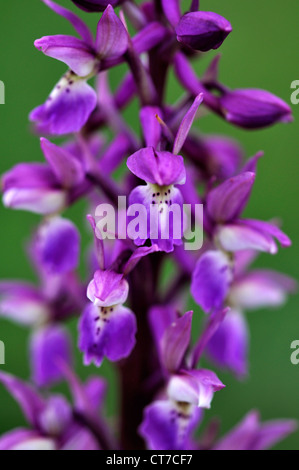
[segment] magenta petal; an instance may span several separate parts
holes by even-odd
[[[113,306],[119,304],[123,304],[126,300],[128,296],[129,289],[128,282],[124,279],[123,274],[119,274],[112,271],[103,271],[99,270],[94,274],[94,278],[89,285],[87,293],[88,298],[97,306],[104,307],[108,307]]]
[[[155,340],[157,350],[161,352],[161,347],[162,339],[165,333],[173,323],[177,322],[178,318],[178,314],[174,308],[170,306],[162,306],[160,305],[152,307],[149,311],[149,320],[152,334]]]
[[[120,3],[120,0],[72,0],[73,3],[80,8],[85,11],[90,12],[100,12],[105,10],[105,9],[109,4],[113,6],[113,7],[117,6],[118,3]]]
[[[222,308],[225,299],[228,293],[231,281],[232,281],[232,271],[228,257],[223,252],[217,251],[209,251],[203,254],[197,263],[192,277],[191,292],[195,301],[202,307],[205,312],[209,312],[211,310]]]
[[[31,342],[31,358],[33,381],[39,387],[49,386],[63,379],[63,372],[61,366],[62,363],[67,364],[71,364],[71,354],[70,339],[66,330],[59,326],[50,326],[38,330],[33,334]]]
[[[190,343],[191,335],[192,320],[193,312],[189,311],[181,317],[172,323],[166,330],[162,338],[161,343],[161,360],[163,364],[169,371],[174,372],[178,370],[182,363],[185,354]]]
[[[93,362],[99,367],[105,357],[112,361],[117,361],[130,355],[131,352],[135,345],[136,325],[136,320],[132,311],[122,306],[118,306],[114,308],[100,309],[90,304],[85,310],[82,317],[79,328],[80,333],[79,348],[84,354],[84,362],[87,365]]]
[[[108,5],[101,18],[98,24],[97,33],[96,44],[96,48],[98,55],[102,58],[113,58],[118,57],[122,55],[126,52],[128,45],[128,34],[123,24],[114,12],[112,6]]]
[[[144,413],[144,419],[139,431],[141,435],[146,441],[149,450],[178,450],[177,443],[177,435],[178,433],[177,424],[173,419],[173,406],[169,401],[165,400],[166,401],[157,401],[147,407]]]
[[[96,92],[83,80],[69,72],[60,81],[49,97],[46,103],[34,109],[30,115],[30,120],[36,123],[37,129],[40,133],[55,135],[61,135],[80,131],[87,121],[92,112],[95,108],[97,103],[97,97]]]
[[[124,275],[128,275],[136,266],[142,258],[151,254],[159,251],[159,250],[158,246],[154,244],[150,247],[141,247],[136,249],[125,265],[123,269]]]
[[[161,186],[166,186],[176,184],[182,184],[185,182],[186,174],[182,157],[178,155],[174,155],[168,152],[155,152],[152,147],[147,147],[136,152],[128,158],[127,165],[131,172],[141,179],[149,183]]]
[[[218,378],[215,373],[209,370],[201,369],[199,370],[185,370],[176,375],[172,376],[169,382],[167,390],[170,398],[175,401],[188,403],[201,408],[210,408],[214,393],[225,387],[225,386]]]
[[[158,121],[157,117],[163,118],[160,108],[150,106],[146,106],[141,109],[140,115],[140,119],[142,127],[145,140],[146,146],[156,148],[160,141],[162,133],[161,125]]]
[[[82,38],[84,40],[90,45],[93,43],[93,39],[92,35],[90,31],[84,22],[75,14],[71,11],[57,4],[50,0],[41,0],[56,13],[66,19],[71,23],[74,28]]]
[[[250,272],[239,280],[233,284],[230,294],[230,300],[241,309],[256,309],[271,306],[278,306],[284,304],[288,292],[294,292],[296,289],[296,283],[292,278],[273,271],[261,270],[256,270]]]
[[[243,218],[242,223],[247,226],[253,228],[277,239],[283,247],[287,247],[291,246],[291,242],[290,238],[275,225],[267,222],[256,220],[248,219],[244,219]]]
[[[278,122],[290,122],[292,119],[292,112],[290,107],[284,101],[267,91],[256,89],[241,89],[230,92],[226,92],[220,100],[221,106],[225,114],[226,120],[234,124],[244,128],[254,129],[266,127]]]
[[[49,36],[43,37],[35,41],[34,45],[46,55],[63,62],[75,73],[80,77],[84,77],[93,72],[95,65],[95,54],[91,47],[83,41],[75,37],[62,35],[57,35],[55,36]]]
[[[140,31],[134,36],[132,41],[134,50],[137,54],[141,54],[150,50],[162,42],[163,40],[169,33],[168,29],[161,25],[160,23],[153,21],[147,25]]]
[[[37,426],[38,418],[40,414],[43,410],[45,406],[44,402],[34,388],[29,385],[25,382],[17,378],[12,375],[0,371],[0,381],[19,404],[26,418],[31,425]]]
[[[40,227],[36,237],[35,248],[39,262],[43,269],[49,273],[56,274],[63,274],[75,270],[77,267],[79,262],[80,248],[80,235],[78,230],[74,224],[69,220],[58,217],[54,217],[44,222]]]
[[[298,424],[293,420],[280,420],[270,421],[260,424],[259,413],[253,410],[246,415],[242,421],[225,436],[222,438],[214,448],[214,450],[266,450],[280,441],[296,430]]]
[[[203,100],[203,95],[201,92],[195,99],[192,105],[184,117],[180,126],[174,142],[173,153],[178,155],[183,147],[194,120],[199,107]]]
[[[241,313],[234,311],[229,311],[220,326],[210,340],[207,346],[207,351],[210,358],[215,362],[218,367],[225,368],[231,370],[239,377],[246,375],[248,366],[247,367],[248,344],[248,330],[246,321],[244,317]]]
[[[41,148],[58,181],[60,181],[63,187],[71,187],[83,182],[84,177],[84,173],[83,168],[81,164],[78,159],[73,156],[69,151],[54,144],[45,138],[41,138]]]
[[[18,323],[22,325],[30,326],[34,326],[38,324],[42,324],[50,318],[51,314],[50,308],[48,306],[44,297],[37,288],[28,284],[23,284],[15,282],[0,282],[0,315]]]
[[[207,201],[207,210],[212,219],[218,223],[227,222],[236,218],[240,215],[246,204],[250,196],[255,177],[255,174],[250,172],[246,172],[227,180],[211,191],[208,196]]]
[[[175,27],[180,20],[181,16],[180,4],[179,0],[162,0],[162,5],[164,13],[171,25]]]
[[[139,434],[145,439],[148,450],[184,450],[190,448],[190,438],[193,430],[201,418],[201,411],[191,406],[186,414],[183,413],[176,407],[174,403],[169,400],[160,400],[153,403],[145,408],[143,421],[139,429]]]
[[[56,445],[54,440],[49,438],[43,437],[41,433],[34,431],[23,429],[16,429],[0,437],[0,450],[56,450]]]
[[[256,250],[273,254],[277,253],[277,247],[273,237],[264,231],[258,229],[244,224],[242,220],[239,224],[229,224],[221,226],[217,229],[217,239],[223,248],[225,250],[231,252],[242,250]]]

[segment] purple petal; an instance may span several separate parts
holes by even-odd
[[[140,116],[140,120],[142,127],[145,140],[146,146],[156,148],[160,141],[162,133],[161,126],[158,121],[157,116],[162,117],[162,113],[159,107],[146,106],[141,109]]]
[[[136,325],[136,320],[132,311],[121,306],[105,308],[98,308],[93,305],[89,305],[85,310],[82,317],[79,328],[80,333],[79,348],[84,354],[84,363],[87,365],[93,362],[99,367],[102,363],[105,356],[111,361],[118,361],[129,356],[135,345]]]
[[[37,431],[33,431],[25,429],[17,429],[7,433],[0,437],[0,450],[55,450],[55,442],[50,439],[44,438]]]
[[[123,269],[123,271],[124,275],[128,275],[137,265],[142,258],[151,254],[159,251],[159,249],[157,245],[153,245],[150,247],[141,247],[136,249],[125,265]]]
[[[75,451],[73,450],[80,451],[95,451],[100,450],[98,442],[94,436],[94,434],[87,429],[81,426],[72,426],[66,436],[64,436],[64,440],[61,445],[60,450],[69,451]]]
[[[174,372],[178,370],[181,365],[186,352],[191,340],[191,336],[192,320],[193,312],[189,311],[170,325],[166,330],[162,338],[161,345],[161,361],[168,371]]]
[[[216,309],[221,309],[228,293],[232,278],[232,271],[228,257],[223,252],[217,251],[208,251],[200,258],[193,273],[191,288],[191,292],[194,299],[203,309],[206,312]]]
[[[128,34],[123,24],[114,12],[112,6],[108,5],[101,18],[98,24],[97,32],[96,45],[96,49],[100,58],[113,58],[118,57],[122,55],[126,52],[128,45]]]
[[[149,311],[149,320],[152,334],[155,340],[157,350],[161,352],[161,347],[162,339],[166,332],[172,324],[177,322],[178,318],[178,314],[174,308],[170,306],[163,306],[159,305],[161,306],[156,306],[152,307]]]
[[[212,190],[209,194],[207,200],[207,210],[211,218],[218,223],[228,222],[236,218],[240,215],[248,201],[250,196],[255,177],[254,173],[247,172],[231,178]]]
[[[191,406],[183,411],[173,403],[167,400],[160,400],[153,403],[145,408],[143,421],[139,429],[139,432],[146,442],[149,450],[183,450],[189,448],[189,441],[190,435],[193,429],[198,423],[201,418],[201,414],[199,410],[195,409]]]
[[[210,340],[207,346],[207,351],[210,358],[215,362],[217,366],[231,370],[239,377],[241,377],[247,374],[248,338],[248,331],[247,324],[243,315],[236,311],[229,311],[220,326]]]
[[[153,21],[147,25],[140,31],[135,35],[132,41],[134,50],[137,54],[141,54],[150,50],[159,44],[160,44],[169,33],[168,29],[161,25],[160,23]]]
[[[43,323],[49,319],[51,315],[51,312],[43,296],[38,289],[30,285],[13,282],[0,282],[0,315],[5,317],[20,324],[28,326],[32,326]]]
[[[49,451],[57,449],[55,441],[53,439],[44,437],[36,431],[31,431],[23,429],[17,429],[3,435],[0,439],[0,450],[23,451],[30,451],[34,450],[41,451]]]
[[[58,181],[60,181],[62,185],[67,188],[82,183],[84,176],[84,172],[82,166],[78,160],[70,153],[66,150],[52,143],[45,138],[41,138],[41,148],[43,152],[45,157],[52,169]]]
[[[233,252],[241,250],[256,250],[273,254],[277,253],[277,247],[272,236],[267,233],[246,225],[242,223],[236,224],[230,224],[219,227],[217,231],[217,239],[225,251]]]
[[[134,239],[134,243],[139,246],[145,243],[146,239],[150,239],[152,243],[157,245],[160,250],[168,253],[174,251],[174,246],[181,244],[184,231],[184,222],[183,199],[180,191],[176,188],[172,186],[168,187],[163,187],[149,184],[145,186],[137,186],[131,193],[129,198],[128,217],[128,224],[127,231],[130,238]],[[140,216],[140,223],[136,215],[136,211]]]
[[[104,11],[109,4],[113,6],[113,7],[117,6],[118,3],[120,3],[120,0],[72,0],[73,3],[80,8],[85,11],[90,12],[99,12]]]
[[[162,0],[162,5],[163,11],[170,24],[175,27],[178,23],[180,21],[181,15],[180,4],[179,0]]]
[[[210,408],[214,393],[225,387],[221,381],[218,378],[214,372],[203,369],[198,370],[182,371],[179,375],[175,375],[170,379],[167,390],[170,398],[178,402],[185,402],[201,408]]]
[[[244,219],[243,218],[242,223],[249,227],[253,228],[277,239],[283,247],[287,247],[291,246],[291,241],[287,235],[279,229],[276,225],[267,222],[256,220],[248,219]]]
[[[182,156],[174,155],[168,152],[155,152],[153,148],[148,147],[138,151],[128,158],[127,165],[131,172],[141,179],[149,183],[161,186],[166,186],[176,184],[182,184],[185,182],[186,174]]]
[[[194,348],[192,355],[191,368],[195,368],[206,346],[214,335],[222,323],[226,315],[230,308],[220,310],[216,311],[211,314],[209,319],[203,332],[200,337],[198,342]]]
[[[84,40],[91,45],[93,44],[93,39],[92,35],[90,31],[84,22],[75,14],[69,10],[55,3],[50,0],[41,0],[56,13],[66,19],[71,23],[74,28],[82,38]]]
[[[65,397],[58,395],[53,395],[48,399],[47,404],[45,408],[41,414],[39,418],[39,423],[40,427],[45,434],[51,436],[55,436],[60,437],[67,429],[70,425],[72,420],[72,409]]]
[[[279,306],[285,303],[287,293],[296,291],[296,282],[289,277],[273,271],[260,270],[256,270],[249,273],[238,281],[233,284],[230,293],[230,300],[241,309],[256,309],[271,306]]]
[[[269,126],[277,122],[288,122],[292,121],[292,112],[289,106],[284,101],[272,94],[266,91],[257,89],[240,89],[230,92],[226,92],[220,99],[221,106],[225,114],[226,120],[236,125],[244,128],[255,129]]]
[[[63,274],[75,270],[77,267],[79,262],[80,248],[80,235],[78,230],[74,224],[69,220],[59,217],[55,217],[46,220],[39,228],[36,238],[35,248],[38,260],[43,269],[49,273],[56,274]]]
[[[123,278],[123,274],[118,274],[112,271],[104,271],[98,270],[95,274],[93,279],[89,285],[87,293],[88,298],[98,307],[108,307],[113,306],[119,304],[123,304],[126,300],[128,296],[129,287],[127,281]]]
[[[87,121],[92,112],[95,108],[97,103],[97,96],[95,91],[84,80],[79,78],[71,72],[68,72],[60,81],[50,95],[46,103],[34,109],[30,114],[30,120],[36,123],[38,132],[53,135],[61,135],[80,131]]]
[[[45,404],[34,388],[29,385],[25,382],[9,374],[0,371],[0,381],[19,404],[25,416],[28,421],[33,427],[37,426],[38,419],[41,412],[44,410]]]
[[[199,107],[203,100],[203,95],[201,92],[195,99],[192,105],[184,117],[180,126],[174,142],[173,153],[178,155],[183,147],[194,120]]]
[[[250,411],[245,417],[237,426],[219,441],[213,450],[265,450],[271,447],[291,433],[295,431],[297,427],[297,423],[293,420],[283,420],[271,421],[264,423],[260,423],[259,414],[255,411]]]
[[[232,27],[228,20],[216,13],[200,11],[198,12],[193,12],[185,14],[181,19],[176,28],[176,32],[178,41],[193,49],[205,52],[214,49],[218,49],[226,38],[232,31]]]
[[[64,63],[76,74],[81,77],[85,77],[92,73],[95,67],[95,62],[96,58],[93,49],[83,41],[75,37],[62,35],[57,35],[55,36],[46,36],[39,39],[34,42],[35,47],[40,50],[46,55]]]
[[[50,326],[37,330],[33,335],[31,341],[31,359],[33,382],[39,387],[44,387],[49,386],[63,379],[63,372],[60,364],[62,363],[71,364],[71,352],[70,339],[66,330],[58,326]]]
[[[59,183],[52,171],[47,165],[36,163],[25,163],[16,165],[2,177],[3,197],[3,202],[6,207],[25,210],[41,214],[50,214],[54,212],[58,212],[66,206],[67,202],[67,196],[65,191],[59,188]]]

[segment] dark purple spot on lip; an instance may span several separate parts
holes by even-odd
[[[153,197],[157,196],[156,195],[155,192],[152,196]]]
[[[71,80],[70,80],[69,83],[69,85],[71,85],[75,82]]]
[[[152,201],[152,205],[155,205],[156,204],[155,201]]]
[[[67,93],[70,93],[70,89],[68,87],[66,90]]]
[[[160,196],[160,192],[159,193],[158,191],[157,196]]]
[[[60,85],[56,85],[58,86],[56,87],[58,90],[62,88],[61,87]]]
[[[168,191],[169,195],[171,192],[170,188]]]
[[[95,318],[94,321],[96,322],[101,318],[99,316]]]

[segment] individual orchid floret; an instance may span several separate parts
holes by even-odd
[[[72,0],[73,3],[80,8],[85,11],[90,12],[99,12],[104,11],[107,6],[110,5],[115,8],[120,2],[121,4],[121,0]]]
[[[144,418],[143,422],[140,428],[140,433],[146,441],[149,449],[154,450],[182,450],[190,448],[191,444],[191,436],[194,429],[198,424],[202,415],[201,408],[209,408],[214,392],[221,390],[224,386],[212,371],[203,370],[182,371],[177,375],[172,376],[169,381],[167,388],[167,399],[155,401],[145,409]]]
[[[81,319],[79,328],[80,334],[79,346],[84,355],[84,362],[87,365],[93,362],[100,367],[105,356],[112,361],[117,361],[128,356],[131,352],[135,345],[136,321],[134,314],[131,310],[123,306],[128,296],[129,288],[128,284],[123,275],[110,271],[99,271],[95,273],[94,278],[89,285],[87,295],[92,304],[88,305],[84,311]]]
[[[292,433],[297,430],[297,423],[293,420],[274,420],[261,423],[259,413],[253,410],[247,414],[241,422],[231,431],[219,440],[213,448],[213,450],[266,450],[272,447]]]
[[[80,250],[80,235],[78,230],[74,224],[70,221],[56,216],[45,220],[38,229],[34,242],[35,258],[44,271],[54,275],[66,273],[73,271],[78,267]]]
[[[82,163],[73,155],[69,151],[51,143],[47,139],[41,138],[41,147],[48,164],[38,163],[26,163],[17,165],[2,176],[2,181],[3,201],[5,206],[16,209],[25,210],[44,215],[55,214],[65,209],[73,198],[72,193],[84,183],[84,172]]]
[[[30,385],[8,374],[0,372],[0,381],[17,401],[20,405],[23,412],[31,428],[32,429],[17,429],[3,435],[0,439],[0,450],[7,450],[98,450],[100,448],[96,439],[89,429],[75,422],[73,417],[72,408],[63,396],[57,395],[52,395],[46,400],[38,394],[36,390]]]
[[[97,33],[95,42],[86,35],[86,31],[79,30],[83,39],[62,35],[44,37],[35,41],[35,46],[47,55],[65,63],[70,69],[58,83],[46,102],[31,112],[30,117],[31,121],[36,122],[38,131],[46,134],[57,135],[80,131],[97,105],[97,93],[85,82],[90,78],[98,73],[101,61],[108,58],[112,60],[123,55],[128,45],[128,36],[125,28],[114,12],[112,6],[108,5],[98,24]],[[53,2],[46,0],[46,4],[55,9]]]
[[[214,236],[217,243],[224,251],[231,252],[250,249],[268,252],[274,255],[277,251],[277,247],[275,242],[275,238],[280,242],[282,246],[290,246],[291,241],[279,228],[272,224],[256,220],[239,219],[239,218],[249,199],[255,178],[255,173],[247,171],[227,180],[209,192],[207,199],[207,213],[215,225]]]
[[[229,34],[231,33],[232,29],[230,22],[223,17],[213,12],[208,12],[201,11],[197,12],[191,12],[184,15],[180,20],[176,28],[176,32],[178,41],[192,49],[204,52],[214,49],[218,49]]]
[[[250,129],[257,129],[266,127],[279,122],[287,123],[293,121],[291,108],[281,99],[277,97],[270,92],[258,89],[237,89],[239,90],[228,91],[224,92],[223,96],[219,99],[220,105],[224,113],[226,120],[240,127]]]
[[[173,250],[174,245],[180,244],[183,233],[183,199],[179,190],[174,186],[184,184],[186,175],[182,157],[165,151],[155,151],[153,147],[148,147],[137,152],[128,158],[127,165],[131,172],[139,178],[147,183],[145,186],[138,186],[131,192],[129,202],[132,210],[136,204],[144,206],[146,213],[147,231],[142,231],[141,236],[135,237],[135,243],[142,246],[148,238],[162,250],[169,252]],[[170,215],[172,211],[172,206],[179,208],[176,218],[175,225]],[[155,216],[151,217],[151,212]]]
[[[248,344],[249,334],[246,319],[243,312],[249,310],[259,309],[269,307],[281,306],[286,300],[287,294],[294,292],[296,289],[296,282],[287,276],[270,270],[253,270],[246,273],[245,269],[253,258],[253,254],[249,252],[238,252],[235,254],[234,273],[234,279],[230,286],[225,302],[231,309],[227,314],[223,321],[207,345],[207,353],[217,366],[232,370],[238,377],[242,377],[247,374],[248,368]]]

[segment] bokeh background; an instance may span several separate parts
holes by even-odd
[[[6,104],[0,107],[0,174],[21,161],[42,161],[38,138],[31,133],[28,118],[29,110],[43,102],[65,69],[64,64],[46,57],[34,48],[33,41],[43,35],[58,34],[72,34],[72,29],[65,20],[55,15],[39,0],[21,1],[0,3],[0,78],[6,85]],[[218,12],[231,21],[234,31],[222,46],[221,81],[232,88],[256,87],[268,89],[290,103],[290,83],[299,78],[299,2],[285,2],[283,8],[280,0],[241,2],[237,0],[202,0],[201,9]],[[251,336],[250,359],[250,377],[243,382],[238,382],[228,374],[221,372],[220,377],[228,388],[215,396],[212,408],[207,417],[221,415],[223,433],[239,421],[247,411],[253,408],[260,410],[263,419],[286,418],[299,418],[299,366],[290,364],[291,342],[299,338],[299,295],[292,297],[285,306],[276,310],[262,310],[248,315]],[[277,215],[283,220],[283,227],[293,240],[292,248],[280,251],[277,256],[261,255],[257,263],[298,277],[299,241],[298,205],[299,195],[298,173],[299,169],[298,132],[299,106],[292,106],[295,119],[293,124],[276,126],[266,130],[254,132],[238,130],[214,116],[203,117],[198,124],[203,132],[224,133],[241,141],[248,157],[260,150],[265,150],[265,157],[260,161],[256,183],[247,212],[248,216],[266,220]],[[26,244],[39,217],[26,213],[6,210],[1,205],[0,254],[0,278],[36,280],[26,254]],[[29,369],[27,345],[29,331],[0,319],[0,339],[6,344],[6,365],[0,367],[23,378],[29,378]],[[0,433],[25,423],[18,406],[0,386]],[[117,385],[113,370],[105,363],[99,372],[94,367],[83,368],[81,354],[76,352],[76,369],[83,378],[92,373],[107,375],[111,386],[106,411],[112,417],[116,408],[114,391]],[[83,254],[91,240],[84,221],[84,203],[79,203],[67,213],[78,225],[82,231]],[[276,447],[282,449],[299,449],[299,431]],[[168,91],[168,101],[179,98],[180,89],[171,78]],[[125,115],[138,130],[136,103]],[[82,16],[95,28],[98,14],[89,15],[82,12]],[[75,321],[70,326],[73,332],[75,345],[77,339]],[[60,4],[71,7],[71,0],[59,0]],[[198,64],[198,72],[203,71],[206,60]],[[116,84],[118,72],[112,75]]]

